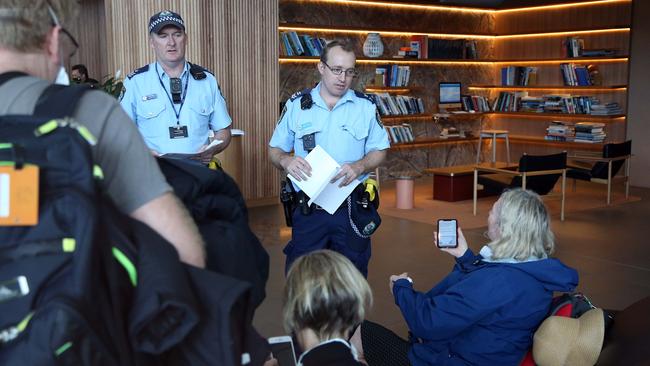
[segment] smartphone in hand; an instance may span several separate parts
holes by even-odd
[[[295,353],[291,336],[280,336],[278,337],[272,337],[268,339],[273,357],[278,361],[279,366],[296,366]]]
[[[439,219],[437,222],[437,239],[436,243],[437,247],[442,248],[454,248],[458,247],[458,227],[456,219]]]

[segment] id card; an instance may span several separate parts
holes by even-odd
[[[4,166],[0,167],[0,226],[29,226],[36,225],[38,221],[39,181],[39,167],[31,165],[27,165],[17,171],[13,166]]]
[[[172,126],[174,127],[169,127],[169,129],[170,139],[174,139],[187,138],[188,136],[188,131],[187,126]]]

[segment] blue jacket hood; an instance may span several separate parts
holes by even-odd
[[[545,289],[550,291],[565,292],[570,292],[574,291],[578,284],[579,275],[576,270],[565,265],[554,257],[540,260],[514,264],[504,263],[490,263],[486,265],[494,265],[507,266],[521,271],[533,277],[541,283]]]

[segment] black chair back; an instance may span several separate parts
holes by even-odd
[[[525,154],[520,158],[518,172],[527,172],[562,169],[566,168],[567,156],[566,152],[556,154],[536,156]],[[551,191],[562,174],[548,174],[550,175],[531,176],[526,178],[526,189],[531,190],[541,195],[546,195]],[[522,177],[514,177],[510,185],[512,187],[522,187]]]
[[[631,154],[631,140],[620,143],[610,143],[605,145],[603,149],[603,158],[612,158],[624,156]],[[592,168],[591,173],[592,178],[607,179],[608,171],[608,163],[604,162],[596,162]],[[616,175],[625,162],[624,160],[619,160],[612,162],[612,177]]]

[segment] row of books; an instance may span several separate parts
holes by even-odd
[[[521,86],[532,85],[536,84],[538,67],[510,66],[501,68],[501,85],[506,86]]]
[[[475,96],[461,95],[461,101],[463,108],[463,110],[467,111],[482,112],[489,112],[490,110],[489,104],[487,98],[483,96]]]
[[[320,56],[327,42],[325,39],[311,36],[309,35],[299,35],[294,30],[280,33],[280,54],[283,56]]]
[[[387,93],[375,93],[370,94],[374,99],[376,104],[379,109],[381,115],[385,116],[392,115],[404,115],[421,114],[425,112],[424,104],[422,99],[416,97],[401,95],[391,95]]]
[[[397,57],[412,57],[420,59],[478,59],[477,42],[474,40],[458,39],[454,40],[444,39],[429,39],[427,35],[412,35],[407,49],[401,49]]]
[[[563,41],[562,45],[564,50],[564,54],[568,57],[574,58],[577,57],[609,57],[617,55],[617,50],[613,49],[585,49],[585,44],[584,39],[578,37],[572,36],[574,37],[568,37]]]
[[[375,72],[375,83],[377,86],[392,87],[401,87],[408,86],[411,73],[410,66],[401,66],[394,64],[390,65],[383,65],[376,67]]]
[[[454,40],[444,39],[427,39],[427,57],[431,59],[477,59],[478,57],[477,44],[475,40],[458,39]]]
[[[564,121],[552,121],[546,130],[545,140],[556,141],[571,141],[589,143],[600,143],[604,141],[606,137],[606,134],[604,130],[605,124],[597,122],[579,122],[575,123]]]
[[[573,96],[569,94],[560,94],[537,96],[529,96],[526,91],[506,92],[500,92],[499,97],[495,99],[492,107],[492,111],[511,112],[556,113],[577,114],[606,115],[610,115],[623,114],[622,110],[617,102],[602,104],[597,98],[590,96]]]
[[[564,85],[571,86],[589,86],[594,84],[590,75],[589,71],[588,66],[575,64],[571,63],[561,63],[560,66],[562,76],[564,81]]]
[[[394,126],[384,126],[387,132],[391,143],[395,144],[400,143],[406,143],[415,141],[411,125],[406,123],[403,124]]]

